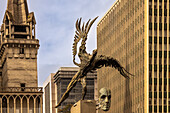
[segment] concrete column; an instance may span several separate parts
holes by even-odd
[[[36,113],[36,98],[34,98],[34,113]]]
[[[29,113],[29,98],[27,98],[27,113]]]
[[[20,102],[21,102],[21,113],[23,113],[23,97]]]
[[[7,113],[9,113],[9,98],[7,98]]]
[[[16,113],[16,98],[14,98],[14,113]]]

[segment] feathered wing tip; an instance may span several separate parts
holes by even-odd
[[[76,26],[75,36],[74,37],[74,41],[72,49],[73,53],[73,63],[78,66],[80,66],[80,64],[79,64],[75,61],[75,57],[77,53],[77,46],[78,42],[82,39],[80,38],[86,38],[82,41],[86,41],[87,37],[87,35],[92,25],[98,17],[98,16],[95,18],[90,22],[91,19],[90,18],[86,24],[84,22],[82,26],[81,25],[82,18],[78,19],[77,19],[76,23],[75,27]],[[84,35],[85,35],[85,37],[81,37]]]
[[[119,68],[122,68],[117,70],[119,70],[121,75],[122,75],[126,78],[129,78],[129,74],[130,76],[134,76],[134,75],[128,72],[125,68],[121,67]]]

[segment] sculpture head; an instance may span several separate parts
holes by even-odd
[[[106,88],[101,88],[99,92],[100,93],[99,100],[100,105],[102,110],[104,111],[108,111],[110,109],[111,99],[111,90]]]

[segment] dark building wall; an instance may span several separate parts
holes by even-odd
[[[79,68],[72,67],[68,68],[70,67],[64,67],[60,68],[56,74],[55,73],[54,80],[57,86],[57,100],[59,101],[61,98],[64,92],[66,91],[67,87],[71,80],[74,75],[75,75]],[[67,99],[63,102],[59,108],[60,109],[64,108],[66,106],[71,104],[72,105],[78,101],[81,100],[82,96],[82,86],[79,81],[74,88],[72,90],[69,95],[68,99]],[[95,90],[95,85],[98,85],[94,82],[97,78],[97,73],[88,73],[87,76],[87,93],[85,99],[90,100],[94,100],[95,93],[97,90],[96,88]]]

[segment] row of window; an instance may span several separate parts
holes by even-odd
[[[149,64],[149,71],[152,71],[152,64]],[[159,65],[159,72],[162,72],[162,65]],[[157,65],[154,65],[154,70],[156,73],[157,69]],[[167,71],[167,65],[164,65],[164,71]],[[169,73],[170,71],[170,65],[169,67]]]
[[[162,2],[162,0],[161,0],[154,0],[154,2],[159,2],[157,1]],[[149,2],[152,2],[152,0],[149,0]],[[164,0],[164,2],[167,2],[167,0]]]
[[[152,113],[152,106],[149,106],[149,113]],[[167,112],[167,106],[163,106],[164,108],[164,113]],[[158,113],[157,112],[157,106],[154,106],[154,112]],[[162,112],[162,106],[159,106],[159,112],[163,113]],[[170,111],[170,105],[169,107],[169,113]]]
[[[149,51],[149,58],[152,58],[152,51]],[[157,51],[154,51],[154,58],[157,58]],[[159,51],[159,58],[162,58],[162,51]],[[167,51],[164,51],[164,58],[167,58]],[[169,53],[170,54],[170,50]],[[170,55],[169,56],[170,59]]]
[[[152,10],[153,9],[149,8],[149,15],[152,16]],[[157,9],[154,9],[154,16],[157,16]],[[162,16],[162,9],[159,9],[159,16]],[[164,9],[164,16],[167,16],[167,9]],[[170,12],[169,15],[170,17]],[[169,9],[169,11],[170,11],[170,10]]]
[[[152,44],[152,36],[149,36],[149,43]],[[157,44],[157,37],[154,37],[154,44]],[[162,37],[159,37],[159,44],[162,44]],[[164,37],[164,44],[167,44],[167,37]],[[170,43],[170,36],[169,38],[169,45]]]
[[[149,23],[149,30],[152,30],[152,23]],[[154,23],[154,30],[157,30],[157,23]],[[162,23],[159,23],[159,30],[162,30]],[[164,23],[164,30],[167,30],[167,23]],[[170,24],[169,25],[170,27]]]
[[[157,98],[158,96],[157,97],[157,92],[154,92],[154,96],[153,98]],[[152,94],[153,92],[149,92],[149,98],[152,98]],[[162,98],[162,92],[159,92],[159,98]],[[167,92],[164,92],[164,98],[167,98]],[[170,93],[169,92],[169,94],[170,94]],[[170,97],[169,96],[169,98],[170,98]]]
[[[159,85],[159,88],[158,88],[160,92],[161,92],[163,88],[162,89],[163,86],[161,85]],[[152,85],[149,85],[149,90],[151,93],[152,89]],[[154,85],[154,90],[156,93],[157,89],[157,85]],[[167,85],[164,85],[164,89],[165,93],[167,90]]]
[[[157,85],[157,78],[154,78],[154,85]],[[159,85],[162,85],[162,78],[159,78]],[[167,85],[167,79],[165,77],[164,81],[164,85]],[[152,85],[152,78],[149,78],[149,84]],[[169,84],[170,86],[170,81]],[[169,80],[170,80],[170,79],[169,78]]]

